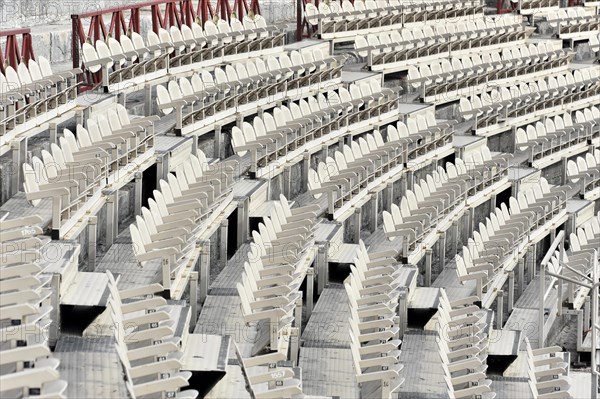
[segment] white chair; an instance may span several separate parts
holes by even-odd
[[[532,349],[529,341],[525,336],[525,341],[526,345],[529,385],[534,398],[544,398],[548,397],[559,398],[569,398],[573,397],[568,392],[570,385],[567,379],[569,364],[564,362],[562,358],[556,355],[562,351],[562,347],[551,347],[536,349]]]
[[[276,367],[277,363],[286,360],[285,354],[278,351],[270,354],[254,356],[249,358],[243,358],[239,350],[236,345],[236,354],[248,389],[253,397],[260,398],[285,397],[291,397],[302,394],[301,381],[296,378],[292,369],[285,367]]]
[[[0,362],[3,371],[0,377],[0,394],[5,395],[57,397],[63,398],[68,383],[59,379],[58,367],[60,362],[53,358],[47,342],[48,332],[51,322],[50,314],[53,308],[51,302],[50,278],[44,273],[45,264],[41,262],[44,247],[51,239],[37,236],[43,232],[40,226],[43,221],[41,217],[34,215],[19,218],[2,220],[0,225],[2,266],[0,268],[0,320],[3,326],[0,330],[0,343],[2,347]]]
[[[399,329],[394,320],[398,296],[398,283],[394,283],[394,272],[390,268],[390,263],[393,259],[385,258],[386,254],[368,254],[363,242],[361,242],[354,261],[355,265],[351,267],[351,274],[345,285],[350,303],[351,312],[349,333],[351,341],[352,354],[357,381],[361,383],[377,381],[381,384],[381,398],[387,398],[401,386],[405,379],[399,376],[404,366],[398,362],[401,351],[397,348],[402,342],[398,339]]]
[[[157,394],[164,394],[179,398],[195,398],[199,393],[194,390],[180,391],[180,389],[187,386],[192,373],[179,371],[182,366],[177,338],[173,336],[174,329],[170,326],[173,322],[168,312],[160,309],[166,305],[166,299],[152,296],[157,292],[161,292],[163,287],[157,284],[121,291],[117,290],[117,283],[111,273],[107,272],[111,296],[109,302],[112,319],[116,327],[115,336],[117,353],[125,371],[127,388],[133,397]],[[129,300],[126,304],[122,303],[123,298]],[[135,362],[136,366],[132,366],[131,362]]]

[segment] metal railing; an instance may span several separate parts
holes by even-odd
[[[30,59],[35,59],[32,43],[30,29],[24,28],[26,29],[16,29],[4,31],[0,31],[0,37],[6,37],[6,41],[4,51],[0,47],[0,72],[5,73],[5,62],[8,61],[8,65],[16,69],[20,62],[22,61],[27,64]],[[19,36],[21,36],[21,43],[19,43]]]
[[[539,336],[539,348],[544,346],[544,316],[545,311],[544,307],[545,291],[545,278],[546,274],[559,280],[563,280],[576,285],[590,289],[591,303],[591,371],[592,375],[591,382],[591,398],[598,399],[598,379],[599,375],[596,354],[598,348],[597,335],[600,330],[600,326],[598,323],[598,299],[600,283],[599,278],[600,276],[597,271],[598,265],[598,249],[593,249],[593,263],[591,272],[591,276],[585,275],[570,267],[564,263],[564,248],[565,232],[561,231],[557,235],[550,247],[540,266],[539,316],[538,317],[539,326],[538,330]],[[546,269],[556,250],[559,250],[560,256],[559,262],[560,266],[568,268],[573,273],[579,277],[579,280],[565,276],[560,273],[554,273]],[[559,290],[559,302],[562,302],[562,290]]]
[[[233,9],[230,5],[229,0],[217,0],[215,9],[209,0],[155,0],[147,2],[112,8],[80,14],[71,14],[72,26],[72,46],[71,44],[73,68],[80,68],[85,71],[80,54],[81,46],[88,40],[94,43],[98,40],[105,40],[109,37],[119,40],[120,36],[130,31],[140,33],[140,15],[142,10],[151,12],[152,30],[156,33],[162,28],[166,29],[172,26],[180,27],[185,24],[189,26],[197,20],[203,24],[215,16],[228,21],[234,16],[241,20],[249,13],[260,14],[259,0],[251,0],[250,4],[245,0],[234,0]],[[89,89],[95,84],[99,83],[101,78],[100,73],[87,76],[85,88]],[[105,17],[111,19],[109,24],[105,24]],[[84,27],[84,23],[88,26],[87,31]]]

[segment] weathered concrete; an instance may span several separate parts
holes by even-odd
[[[491,151],[505,152],[510,153],[514,153],[514,143],[515,145],[514,132],[510,129],[499,134],[487,138],[487,144]]]
[[[542,170],[542,176],[547,179],[550,184],[558,185],[563,184],[562,179],[563,181],[563,176],[564,172],[562,162],[558,162]]]
[[[207,134],[198,138],[198,149],[200,150],[209,157],[211,157],[214,152],[214,136],[211,134]]]
[[[294,197],[300,194],[304,191],[304,187],[299,183],[302,182],[302,163],[298,163],[290,167],[290,174],[291,182],[290,187],[291,191],[290,193],[290,197]]]
[[[269,191],[271,199],[279,198],[280,194],[284,193],[283,192],[283,174],[280,174],[274,178],[269,180],[268,185],[269,183]]]
[[[92,2],[85,0],[50,1],[44,0],[13,0],[0,2],[0,22],[8,28],[35,26],[69,20],[71,14],[76,14],[94,11],[112,7],[116,7],[143,1],[144,0],[99,0]]]
[[[119,222],[118,233],[128,228],[130,224],[134,222],[135,202],[134,187],[134,183],[129,183],[119,190],[118,217]],[[100,259],[105,255],[108,250],[106,240],[107,234],[106,230],[107,226],[107,205],[105,204],[96,215],[96,258]],[[89,261],[88,257],[89,239],[89,232],[88,228],[84,228],[74,240],[80,245],[79,266],[80,270],[87,271],[93,271],[88,269]]]
[[[577,44],[574,49],[575,53],[575,57],[574,60],[577,61],[586,61],[594,58],[595,54],[592,51],[590,47],[588,42],[583,42],[578,44]]]

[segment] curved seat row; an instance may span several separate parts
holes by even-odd
[[[530,155],[528,160],[532,163],[565,151],[573,150],[579,144],[586,145],[600,135],[600,130],[598,130],[598,121],[600,117],[600,110],[595,106],[582,109],[575,111],[575,122],[569,112],[563,114],[545,118],[544,122],[538,121],[533,124],[517,128],[515,136],[516,148],[522,151],[528,151]]]
[[[110,37],[105,41],[99,40],[92,44],[87,42],[82,44],[82,55],[86,70],[94,73],[102,70],[103,79],[102,84],[108,91],[127,88],[127,84],[137,84],[146,82],[169,73],[187,72],[197,68],[223,62],[244,59],[251,56],[274,52],[279,52],[284,43],[284,34],[278,32],[277,28],[267,26],[265,19],[258,15],[253,18],[246,16],[242,22],[235,18],[230,21],[220,20],[216,23],[211,20],[204,22],[204,28],[194,21],[191,26],[183,25],[179,28],[174,25],[167,30],[159,27],[158,32],[150,31],[145,42],[139,33],[133,32],[120,36],[119,40]]]
[[[600,221],[598,213],[595,217],[593,217],[583,225],[577,228],[576,233],[571,233],[569,237],[570,250],[573,252],[578,252],[589,256],[593,255],[594,250],[598,249],[598,243],[600,239]],[[588,263],[588,272],[582,273],[585,275],[590,274],[591,269],[593,262],[593,256]]]
[[[59,72],[53,72],[49,61],[41,55],[37,60],[31,59],[26,63],[22,62],[18,65],[16,70],[11,66],[6,66],[4,73],[0,73],[0,137],[10,132],[17,133],[39,126],[57,116],[74,107],[76,103],[78,84],[75,77],[82,70],[76,69]]]
[[[195,399],[200,393],[195,390],[180,390],[188,386],[192,373],[188,371],[180,371],[183,366],[182,362],[181,337],[175,335],[176,323],[172,316],[166,300],[161,296],[163,289],[160,283],[123,290],[117,289],[117,282],[111,272],[107,270],[108,284],[110,295],[108,305],[114,329],[115,347],[124,372],[127,389],[132,398],[157,396],[182,399]]]
[[[479,298],[471,296],[454,301],[450,301],[444,289],[440,289],[439,305],[437,314],[438,350],[441,361],[448,394],[450,398],[471,398],[492,399],[496,397],[496,393],[491,390],[492,380],[487,379],[487,361],[489,341],[488,327],[485,314],[475,303]]]
[[[360,33],[389,30],[401,27],[406,24],[415,23],[439,22],[446,19],[455,19],[463,17],[472,17],[483,13],[483,7],[480,3],[473,1],[462,1],[458,2],[444,1],[432,3],[427,3],[378,0],[371,0],[352,2],[348,0],[319,3],[318,7],[311,3],[305,4],[306,21],[314,26],[318,25],[320,37],[328,39],[350,38]]]
[[[549,397],[560,399],[571,399],[572,395],[568,392],[570,387],[570,380],[568,376],[569,370],[569,353],[563,353],[561,347],[556,346],[533,349],[527,337],[525,337],[528,383],[534,399],[539,399]]]
[[[539,230],[546,234],[548,229],[547,224],[564,211],[567,199],[571,197],[573,187],[567,186],[551,187],[543,177],[539,183],[525,192],[521,192],[515,197],[509,198],[509,208],[504,203],[498,208],[491,212],[485,223],[480,223],[478,231],[473,231],[473,238],[469,238],[467,245],[463,247],[462,255],[456,255],[457,273],[461,282],[476,280],[477,285],[476,294],[482,301],[484,307],[489,306],[493,300],[496,285],[503,283],[505,278],[504,267],[515,263],[518,259],[519,253],[528,246],[534,232]]]
[[[290,161],[307,150],[320,147],[345,135],[352,133],[354,129],[364,126],[374,126],[393,117],[393,112],[397,107],[398,96],[394,91],[383,88],[376,79],[356,84],[352,83],[348,88],[341,87],[336,91],[327,91],[327,98],[323,93],[273,108],[272,114],[266,112],[260,117],[255,117],[252,124],[244,122],[241,127],[232,127],[232,143],[234,151],[242,157],[250,150],[252,156],[252,164],[259,168],[264,168],[268,165],[279,165]]]
[[[521,0],[519,4],[519,10],[520,14],[525,15],[531,15],[539,13],[543,11],[548,11],[548,9],[558,9],[560,6],[560,0]]]
[[[175,129],[185,133],[206,126],[234,113],[251,110],[288,97],[306,96],[313,92],[329,89],[339,81],[341,74],[340,57],[330,56],[318,49],[301,52],[293,51],[290,55],[283,53],[277,58],[269,55],[265,60],[258,58],[221,67],[215,67],[213,74],[206,70],[194,75],[189,79],[183,77],[176,81],[172,79],[165,88],[162,84],[157,86],[157,102],[159,108],[165,115],[175,111],[176,117]]]
[[[451,101],[463,91],[472,92],[477,86],[487,84],[488,82],[507,79],[516,79],[528,74],[542,75],[553,69],[567,66],[574,56],[565,50],[556,50],[542,42],[537,44],[523,44],[510,48],[466,55],[459,57],[447,58],[409,66],[407,80],[413,87],[422,89],[422,95],[425,99],[430,98],[437,100]],[[453,97],[452,92],[456,92]]]
[[[564,261],[572,267],[574,263],[569,263],[569,259],[579,262],[579,267],[574,268],[584,275],[591,275],[594,262],[594,250],[596,250],[596,255],[600,256],[597,251],[600,246],[600,213],[598,213],[579,228],[578,227],[576,232],[570,234],[569,239],[570,249],[565,253],[570,257]],[[580,289],[577,286],[573,288]],[[581,278],[580,274],[577,278]]]
[[[383,225],[386,236],[391,241],[398,237],[402,237],[402,259],[409,259],[409,254],[415,251],[424,254],[425,247],[432,245],[438,240],[430,238],[431,234],[437,234],[444,219],[448,218],[453,219],[463,212],[456,210],[468,203],[468,198],[480,193],[506,176],[508,168],[508,158],[500,156],[492,157],[488,148],[484,147],[482,152],[463,160],[459,158],[454,163],[447,163],[445,170],[440,167],[417,184],[402,197],[399,205],[392,204],[390,211],[383,211]],[[416,260],[411,258],[411,263],[420,259],[419,255]]]
[[[420,58],[431,56],[441,57],[448,56],[452,52],[463,50],[474,51],[484,50],[488,46],[494,46],[523,40],[529,37],[532,32],[530,28],[524,28],[520,21],[511,16],[504,15],[493,18],[480,18],[463,22],[418,26],[391,31],[357,36],[354,47],[360,57],[365,58],[372,70],[383,70],[416,64],[420,62]]]
[[[444,123],[438,124],[434,117],[431,113],[431,119],[421,115],[420,118],[410,119],[409,127],[402,122],[397,122],[397,129],[393,124],[387,126],[386,141],[379,131],[367,134],[342,147],[342,151],[336,151],[332,157],[327,157],[325,161],[318,164],[316,170],[310,168],[308,174],[308,189],[317,199],[325,192],[328,196],[328,210],[330,214],[335,215],[336,210],[355,202],[359,194],[363,194],[386,179],[398,177],[398,168],[405,168],[409,162],[443,147],[451,142],[453,132],[451,123]],[[408,134],[412,127],[414,133]]]
[[[586,153],[585,157],[580,156],[575,160],[569,160],[567,163],[567,175],[571,182],[575,184],[579,183],[582,187],[581,191],[584,195],[587,193],[600,188],[600,150],[595,150],[594,153]]]
[[[566,301],[571,308],[576,309],[582,309],[590,292],[590,288],[585,284],[589,277],[593,275],[594,257],[600,257],[597,250],[600,248],[600,212],[582,225],[574,232],[570,233],[568,237],[569,249],[561,251],[557,250],[552,256],[548,265],[548,268],[556,273],[571,279],[566,285]],[[583,285],[575,284],[571,281],[581,281]],[[596,274],[600,271],[596,269]]]
[[[85,157],[69,158],[72,154],[65,152],[57,145],[52,144],[52,154],[44,149],[41,154],[42,160],[35,155],[32,159],[32,164],[23,163],[24,181],[24,190],[28,201],[34,207],[40,205],[44,199],[51,199],[52,217],[52,229],[57,232],[70,220],[76,217],[91,197],[97,197],[106,183],[106,170],[102,165],[103,159],[85,153]]]
[[[67,220],[71,221],[93,198],[97,198],[105,185],[119,178],[119,170],[125,166],[135,164],[142,155],[148,156],[153,153],[154,139],[154,131],[153,124],[157,117],[139,118],[130,118],[125,108],[119,104],[103,112],[92,114],[87,121],[87,129],[80,125],[77,126],[76,135],[66,129],[58,144],[51,143],[50,151],[41,150],[41,159],[36,156],[32,157],[32,163],[23,163],[24,181],[23,186],[27,199],[32,206],[38,206],[42,199],[50,198],[52,202],[52,229],[59,232]]]
[[[53,309],[51,302],[50,275],[44,272],[45,264],[42,249],[51,239],[41,236],[42,230],[38,225],[43,221],[37,215],[14,219],[2,220],[0,224],[0,234],[2,238],[0,245],[0,255],[2,259],[0,269],[0,396],[14,398],[66,398],[67,381],[60,380],[58,368],[60,363],[58,359],[53,358],[48,344],[49,330],[59,328],[52,324],[51,313]]]
[[[516,83],[498,88],[489,87],[484,93],[461,98],[459,107],[462,115],[466,120],[474,119],[474,129],[492,128],[502,120],[527,116],[544,116],[552,109],[563,111],[568,110],[572,104],[581,100],[594,102],[600,93],[599,71],[595,68],[581,68],[562,72],[527,82]]]
[[[278,351],[266,354],[243,358],[236,346],[236,353],[239,364],[246,383],[246,390],[250,393],[250,397],[258,399],[285,398],[302,397],[302,383],[300,379],[296,377],[294,370],[289,367],[279,367],[278,363],[286,361],[287,357],[284,352]]]
[[[350,304],[349,332],[352,357],[356,379],[359,384],[374,382],[380,383],[381,398],[390,398],[392,393],[397,392],[405,380],[401,375],[404,365],[399,362],[401,352],[399,348],[402,342],[399,338],[400,329],[397,315],[398,299],[402,285],[400,277],[401,273],[401,267],[394,258],[382,253],[369,253],[361,240],[351,267],[350,276],[344,284]]]
[[[588,11],[583,7],[568,7],[555,10],[548,10],[546,13],[547,23],[551,26],[556,29],[556,34],[561,38],[567,38],[581,40],[597,34],[600,29],[600,17]]]
[[[241,283],[237,283],[237,290],[241,300],[243,317],[246,323],[267,319],[270,323],[270,349],[277,352],[284,333],[294,319],[294,311],[301,296],[300,287],[306,275],[314,245],[314,232],[318,207],[291,208],[285,196],[280,196],[269,217],[264,217],[264,223],[260,223],[258,230],[252,232],[253,241],[248,257],[248,261],[244,263],[244,270]]]
[[[174,174],[170,173],[165,180],[161,179],[159,183],[160,190],[153,190],[153,197],[148,200],[149,208],[143,207],[141,216],[136,216],[136,224],[130,224],[133,251],[137,260],[143,268],[149,262],[162,261],[162,285],[165,290],[176,290],[188,276],[187,271],[192,268],[198,254],[196,242],[210,222],[231,199],[231,188],[233,181],[233,176],[237,163],[221,161],[215,165],[210,165],[202,152],[198,151],[197,155],[190,156],[189,160],[178,166]]]

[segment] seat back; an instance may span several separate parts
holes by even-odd
[[[224,20],[219,19],[216,24],[218,32],[222,34],[227,34],[231,33],[231,27],[230,27],[228,22]],[[228,44],[232,42],[234,38],[231,36],[226,36],[221,39],[224,44]]]
[[[168,33],[165,29],[165,31],[169,36],[170,34],[170,42],[175,43],[181,43],[178,48],[179,52],[183,52],[185,50],[186,46],[183,42],[184,38],[181,30],[175,26],[171,26],[168,31]],[[182,26],[188,27],[184,23]],[[168,36],[164,34],[165,38]]]
[[[97,54],[100,59],[112,57],[112,53],[110,49],[107,44],[103,41],[99,40],[97,40],[95,46]],[[114,63],[113,61],[109,61],[105,63],[105,66],[109,69],[113,67]]]
[[[157,85],[156,93],[157,95],[157,103],[161,109],[162,112],[166,115],[171,113],[174,109],[173,107],[163,107],[163,105],[171,103],[171,97],[169,92],[167,88],[166,88],[162,85]]]
[[[85,42],[82,46],[82,52],[81,52],[84,64],[86,63],[90,63],[99,59],[96,49],[89,43]],[[92,66],[88,66],[86,67],[90,72],[94,73],[99,71],[102,67],[102,65],[96,65]]]
[[[30,75],[30,73],[26,64],[22,62],[21,61],[17,67],[17,73],[20,81],[22,85],[26,85],[32,83],[32,79]]]

